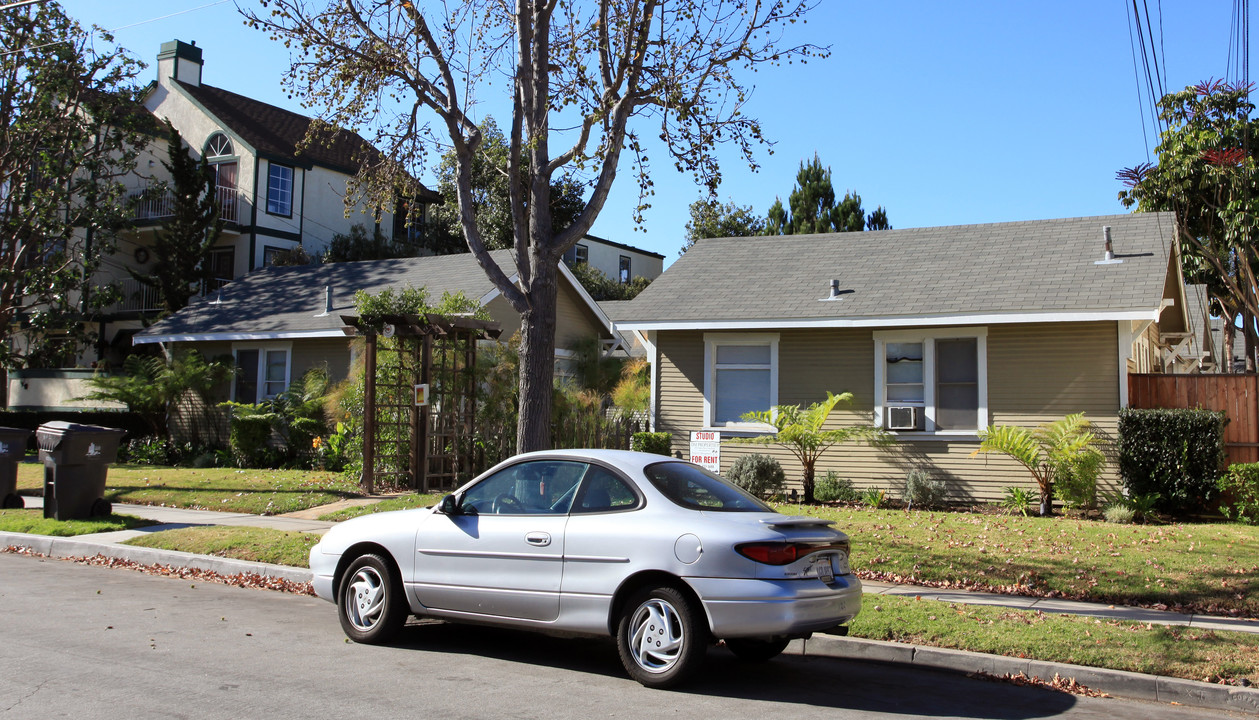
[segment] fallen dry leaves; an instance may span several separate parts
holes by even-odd
[[[1044,680],[1036,676],[1029,676],[1022,672],[1011,674],[993,675],[988,673],[979,672],[968,674],[968,677],[1011,683],[1015,685],[1042,688],[1070,694],[1099,698],[1110,697],[1108,694],[1092,689],[1078,682],[1073,678],[1064,678],[1057,674],[1050,680]]]
[[[80,564],[132,570],[148,574],[212,582],[238,587],[270,590],[305,595],[314,595],[310,584],[294,582],[289,580],[251,573],[224,574],[206,570],[157,564],[144,564],[122,559],[97,555],[76,557],[54,558]],[[37,557],[50,557],[28,547],[11,545],[3,548],[2,552]]]

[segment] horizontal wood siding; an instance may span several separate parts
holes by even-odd
[[[561,282],[557,300],[556,335],[556,349],[571,349],[576,341],[586,338],[602,335],[602,329],[594,314],[581,299],[577,292],[566,283]]]
[[[1109,449],[1117,426],[1118,392],[1117,329],[1115,323],[1072,323],[1068,324],[992,326],[988,334],[988,398],[991,423],[1033,426],[1055,420],[1069,413],[1084,411]],[[907,473],[919,467],[949,482],[952,499],[959,501],[993,501],[1002,498],[1005,486],[1035,486],[1027,470],[1000,455],[971,457],[978,440],[901,440],[885,449],[851,443],[834,447],[819,461],[818,478],[832,469],[859,487],[882,487],[900,496]],[[853,403],[836,410],[827,427],[872,423],[875,396],[873,332],[867,329],[789,330],[780,332],[779,403],[806,404],[824,399],[826,392],[853,392]],[[686,453],[690,431],[702,428],[703,332],[659,332],[659,349],[658,430],[674,433],[673,450]],[[799,487],[800,463],[784,448],[722,442],[722,471],[740,455],[754,453],[770,454],[781,462],[793,487]],[[1112,461],[1104,471],[1103,485],[1116,487],[1117,477]]]
[[[322,338],[303,340],[294,340],[292,344],[291,373],[291,381],[297,381],[309,370],[326,367],[330,381],[334,383],[343,380],[348,376],[350,359],[350,338]]]

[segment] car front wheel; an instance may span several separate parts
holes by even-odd
[[[627,604],[618,624],[617,643],[621,660],[629,675],[644,686],[655,688],[673,687],[688,678],[703,660],[707,643],[707,629],[698,621],[701,617],[690,598],[671,586],[644,589],[635,594]]]
[[[406,620],[408,609],[400,586],[396,583],[386,560],[377,554],[366,554],[353,561],[346,571],[337,597],[340,622],[346,635],[355,642],[369,644],[384,644],[394,638]]]

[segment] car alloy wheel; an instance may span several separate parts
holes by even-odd
[[[405,621],[408,612],[405,601],[386,561],[378,555],[368,554],[356,559],[346,570],[338,598],[339,613],[342,626],[348,637],[357,642],[377,645],[391,640]]]
[[[638,592],[627,605],[618,627],[618,649],[627,672],[644,686],[661,688],[676,685],[692,673],[702,659],[706,649],[706,631],[697,621],[698,616],[690,599],[676,588],[661,587]]]

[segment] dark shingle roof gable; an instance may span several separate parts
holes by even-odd
[[[361,157],[379,153],[369,142],[356,133],[345,129],[336,130],[329,138],[313,143],[299,154],[296,149],[305,136],[312,122],[311,118],[288,110],[216,87],[176,81],[180,87],[202,106],[265,157],[302,165],[315,164],[349,174],[357,172]],[[440,197],[432,192],[425,199],[435,202]]]
[[[432,304],[439,301],[443,293],[461,291],[472,300],[479,300],[495,288],[470,253],[465,254],[289,267],[268,267],[251,273],[223,288],[220,295],[197,299],[186,308],[160,321],[136,336],[142,343],[144,338],[175,338],[194,339],[188,336],[329,332],[335,334],[343,325],[340,315],[355,315],[354,293],[359,290],[376,293],[386,288],[424,287]],[[510,274],[512,265],[511,250],[492,252],[493,259]],[[333,310],[324,316],[326,287],[332,287]]]

